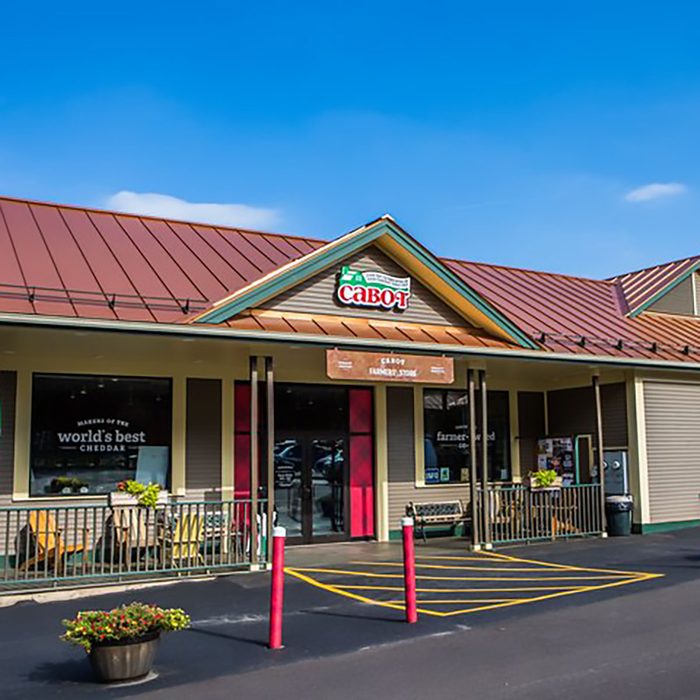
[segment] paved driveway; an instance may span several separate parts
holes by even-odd
[[[364,604],[334,590],[356,593],[338,586],[378,585],[393,588],[400,558],[398,545],[348,545],[290,550],[287,562],[296,575],[288,575],[285,602],[284,649],[274,653],[265,648],[269,574],[238,575],[207,582],[189,582],[143,591],[110,594],[86,600],[24,604],[0,610],[0,698],[95,697],[193,698],[270,697],[346,698],[379,697],[424,698],[435,693],[438,678],[441,696],[487,698],[593,698],[614,687],[619,698],[697,698],[700,681],[697,660],[700,649],[700,626],[696,612],[700,598],[700,530],[679,533],[615,540],[595,540],[501,550],[496,555],[472,556],[456,540],[416,547],[421,567],[450,567],[445,569],[421,568],[422,610],[418,625],[404,625],[399,592],[357,593],[376,604]],[[157,662],[158,679],[140,686],[112,690],[95,685],[82,652],[59,642],[60,620],[85,607],[108,607],[135,599],[186,608],[193,617],[193,629],[163,639]],[[321,587],[297,578],[299,574],[325,582]],[[536,588],[547,586],[557,590],[504,591],[508,588]],[[677,688],[682,680],[695,694],[683,695]],[[331,569],[329,576],[300,569]],[[360,577],[337,571],[362,571]],[[440,594],[438,588],[460,589]],[[528,604],[518,603],[524,593]]]

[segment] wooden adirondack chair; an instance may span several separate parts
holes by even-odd
[[[200,549],[203,542],[204,528],[204,519],[201,515],[193,514],[186,514],[176,520],[172,534],[164,541],[164,553],[172,568],[193,563],[204,565],[205,561]]]
[[[18,566],[19,571],[28,571],[33,568],[38,572],[40,565],[54,570],[56,574],[60,574],[66,557],[79,552],[86,552],[89,546],[89,528],[83,528],[82,543],[65,544],[62,532],[57,526],[54,516],[47,510],[39,510],[30,512],[28,519],[28,525],[32,540],[27,559]]]

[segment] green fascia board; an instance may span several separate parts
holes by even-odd
[[[634,310],[628,315],[632,318],[636,317],[655,303],[700,269],[700,261],[656,293],[648,300]]]
[[[254,307],[300,282],[343,260],[354,252],[365,247],[386,234],[391,236],[431,270],[454,288],[480,311],[512,337],[522,346],[531,349],[538,349],[537,345],[522,331],[481,297],[473,291],[453,272],[407,234],[387,221],[383,221],[344,242],[337,245],[326,254],[316,255],[294,267],[287,273],[283,273],[236,299],[222,305],[197,319],[194,323],[222,323],[244,310]]]
[[[529,349],[540,349],[530,338],[505,316],[498,311],[482,297],[475,292],[457,275],[431,253],[422,246],[402,232],[398,232],[398,238],[402,245],[418,259],[447,283],[454,288],[480,311],[517,341],[520,345]]]
[[[368,245],[382,235],[387,232],[388,226],[383,222],[375,227],[369,228],[364,232],[334,247],[327,255],[319,254],[306,261],[302,262],[286,273],[281,274],[238,298],[215,309],[196,320],[196,323],[221,323],[241,312],[259,304],[317,273],[322,271],[356,251]]]

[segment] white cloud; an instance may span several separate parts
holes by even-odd
[[[140,193],[128,191],[121,191],[107,198],[106,203],[109,208],[123,212],[228,226],[255,229],[265,229],[278,223],[280,218],[277,210],[230,203],[194,203],[169,195],[154,193]]]
[[[672,182],[670,183],[652,183],[639,187],[628,192],[624,197],[625,200],[631,202],[643,202],[679,195],[685,193],[688,189],[685,184]]]

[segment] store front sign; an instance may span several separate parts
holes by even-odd
[[[56,431],[57,445],[60,450],[77,450],[81,452],[124,452],[126,447],[146,445],[148,441],[145,431],[129,431],[129,421],[112,418],[94,418],[78,421],[75,429],[71,431]]]
[[[327,375],[330,379],[396,382],[443,384],[451,384],[454,380],[454,363],[452,358],[433,356],[411,355],[388,353],[346,351],[333,349],[326,351]]]
[[[395,308],[401,310],[407,309],[411,295],[411,277],[399,278],[375,271],[362,271],[354,270],[348,266],[343,266],[339,275],[336,295],[339,302],[344,305],[372,308],[380,308],[390,310]]]

